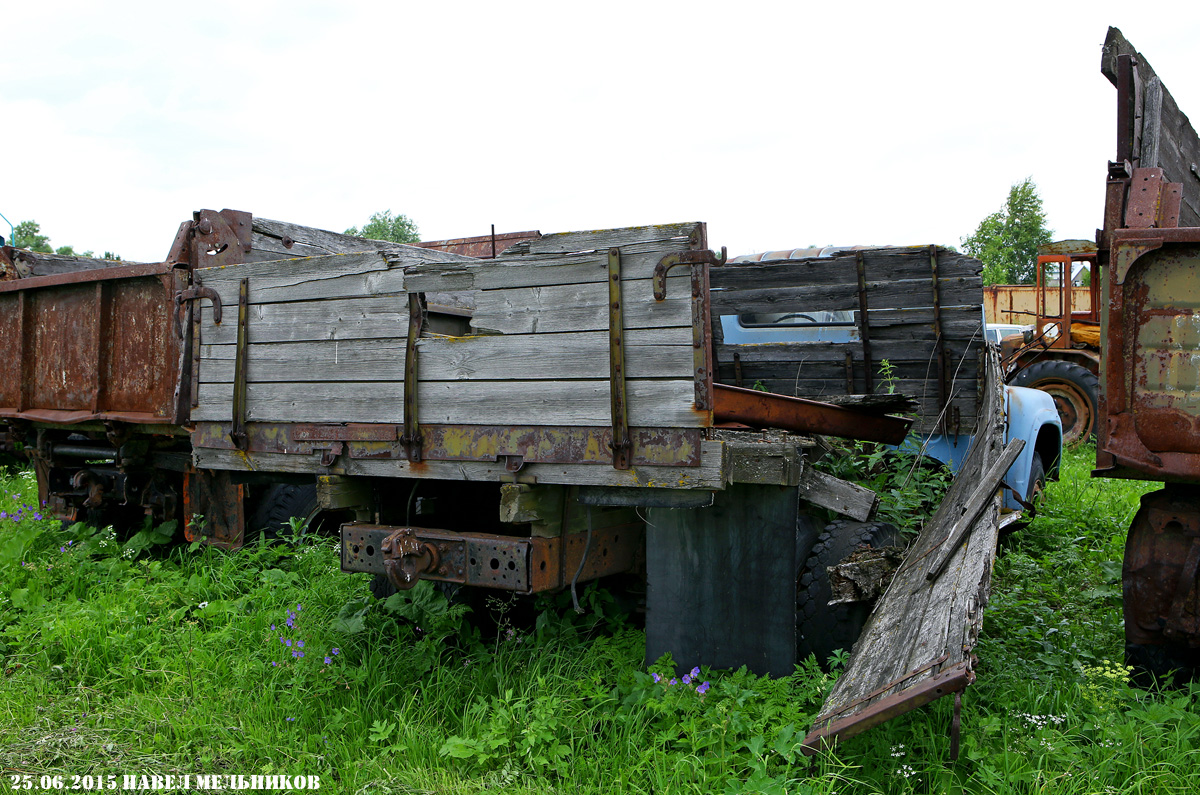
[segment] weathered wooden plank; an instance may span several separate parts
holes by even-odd
[[[421,381],[602,379],[609,377],[609,340],[606,332],[588,332],[580,334],[491,336],[420,339],[417,345]],[[252,343],[248,357],[248,381],[253,382],[331,381],[368,381],[403,380],[405,339],[340,339],[329,341],[268,344]],[[624,339],[627,378],[690,378],[693,372],[692,333],[687,327],[628,331]],[[201,383],[233,382],[235,345],[204,345],[201,351]]]
[[[710,283],[714,290],[772,289],[793,287],[797,285],[824,286],[849,285],[857,289],[857,256],[853,252],[832,257],[730,263],[710,270]],[[864,268],[868,282],[880,282],[923,279],[928,283],[932,275],[931,263],[925,246],[895,249],[869,250],[864,252]],[[938,254],[939,275],[943,279],[978,277],[982,272],[982,263],[973,258],[941,248]]]
[[[260,471],[305,474],[340,474],[358,476],[400,478],[427,478],[464,481],[511,482],[514,475],[501,463],[423,461],[415,466],[404,460],[374,460],[338,458],[332,467],[322,467],[320,453],[309,455],[270,453],[246,453],[239,451],[208,448],[195,448],[192,456],[198,468],[239,471]],[[729,483],[729,461],[723,442],[703,441],[701,448],[701,465],[697,467],[634,466],[629,470],[618,470],[604,464],[526,464],[520,472],[523,477],[535,479],[537,483],[648,488],[721,490]]]
[[[279,303],[251,304],[248,308],[250,344],[311,341],[315,340],[402,339],[408,335],[408,309],[406,295],[374,296]],[[222,324],[213,324],[211,307],[207,301],[203,302],[201,340],[204,345],[232,345],[236,343],[237,303],[235,290],[233,304],[226,304]]]
[[[609,381],[593,381],[421,382],[418,397],[418,417],[421,424],[564,425],[611,425]],[[250,384],[248,388],[247,421],[331,423],[360,422],[403,423],[403,382],[378,382]],[[709,414],[693,410],[694,386],[691,380],[628,380],[628,424],[640,426],[701,427],[710,423]],[[228,421],[232,415],[232,384],[200,384],[199,406],[191,411],[193,421]]]
[[[606,252],[569,255],[513,258],[507,257],[463,263],[432,264],[406,268],[406,287],[411,291],[481,290],[591,283],[608,283],[608,261]],[[622,250],[621,267],[623,280],[650,279],[662,256],[685,249],[684,245],[669,246],[655,245]],[[672,277],[687,274],[685,269],[672,270]]]
[[[280,221],[256,217],[252,220],[252,249],[246,260],[252,262],[370,251],[390,251],[417,248],[387,241],[374,240]],[[432,249],[431,255],[421,261],[455,261],[469,258]],[[393,255],[403,257],[407,252]]]
[[[288,260],[257,262],[214,268],[196,269],[196,278],[205,286],[216,290],[224,303],[236,305],[241,279],[250,279],[249,302],[254,304],[375,295],[399,294],[404,292],[403,269],[390,268],[380,252],[364,252]]]
[[[608,286],[606,282],[481,291],[476,296],[476,307],[471,323],[472,327],[481,331],[508,334],[526,334],[609,329]],[[622,280],[622,321],[625,329],[692,326],[692,309],[690,279],[685,276],[667,278],[668,297],[662,302],[654,300],[652,279]]]
[[[805,466],[798,485],[801,498],[815,505],[829,509],[858,521],[867,521],[874,515],[879,503],[879,497],[874,491]]]
[[[859,309],[858,284],[828,285],[811,285],[799,283],[790,287],[713,290],[711,297],[713,315],[757,313],[801,312],[817,310],[834,311],[854,311]],[[933,307],[932,279],[913,279],[909,280],[867,282],[868,302],[871,308],[894,309]],[[940,302],[942,307],[982,305],[982,281],[978,276],[939,279]]]
[[[697,222],[678,223],[600,230],[570,232],[545,235],[537,239],[517,244],[504,252],[504,256],[547,255],[586,251],[597,251],[643,243],[670,245],[683,244],[690,248],[689,241],[697,241],[704,231],[704,224]]]

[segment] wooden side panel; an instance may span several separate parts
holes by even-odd
[[[981,265],[976,260],[946,249],[938,249],[938,290],[940,326],[935,322],[933,273],[928,247],[869,249],[862,251],[867,319],[864,323],[858,277],[858,252],[851,251],[833,257],[741,263],[711,269],[713,331],[718,382],[749,387],[757,383],[773,392],[817,399],[848,394],[892,391],[919,398],[919,431],[934,432],[942,415],[939,380],[944,375],[951,407],[947,414],[953,426],[965,431],[976,425],[980,358],[983,347]],[[853,341],[837,342],[763,342],[737,345],[723,338],[720,317],[760,313],[807,313],[837,311],[851,312],[856,327],[842,329]],[[767,329],[781,341],[805,334],[803,327]],[[891,382],[885,378],[883,360],[891,367]],[[939,351],[943,352],[944,364],[939,367]]]
[[[417,343],[418,419],[421,424],[461,424],[611,426],[608,247],[621,243],[621,291],[629,424],[650,427],[700,427],[711,422],[708,412],[695,411],[693,319],[690,278],[684,273],[668,278],[668,299],[656,302],[650,276],[664,254],[687,249],[698,232],[695,224],[566,236],[522,257],[474,260],[420,248],[399,247],[290,260],[263,261],[196,271],[200,282],[219,293],[224,309],[223,323],[215,324],[207,301],[201,310],[199,405],[191,415],[198,421],[230,421],[237,347],[237,301],[241,280],[248,279],[247,420],[269,422],[402,423],[409,293],[456,294],[474,308],[469,336],[443,336],[426,331]],[[331,247],[345,241],[310,234],[315,243]]]

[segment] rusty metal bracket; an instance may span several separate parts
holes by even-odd
[[[194,286],[181,291],[176,294],[174,300],[176,305],[175,322],[177,334],[182,340],[184,333],[183,326],[179,316],[179,310],[185,302],[207,298],[212,303],[213,322],[218,325],[222,322],[223,308],[220,296],[214,289],[197,284]]]
[[[439,550],[433,543],[419,539],[414,529],[410,527],[402,527],[386,537],[380,546],[387,577],[398,590],[408,590],[416,586],[421,574],[435,572],[440,565],[441,557]]]
[[[405,353],[404,426],[399,440],[405,448],[410,462],[418,462],[422,460],[422,440],[419,427],[418,412],[418,355],[417,342],[422,332],[426,310],[426,301],[424,293],[409,293],[409,325]]]
[[[343,441],[332,441],[329,447],[323,447],[313,446],[313,452],[321,452],[321,466],[328,468],[333,466],[339,456],[343,453],[344,445]]]
[[[722,266],[728,261],[727,247],[723,246],[719,255],[709,249],[691,250],[666,255],[660,259],[653,273],[653,291],[656,301],[662,301],[666,299],[666,277],[671,268],[684,264],[708,264],[712,266]]]
[[[613,452],[613,467],[618,470],[628,470],[631,465],[631,444],[627,415],[628,411],[623,339],[623,315],[621,289],[621,257],[619,248],[611,248],[608,253],[610,383],[610,397],[613,438],[610,446]]]
[[[859,249],[856,253],[856,263],[860,320],[859,327],[861,338],[864,360],[865,394],[873,394],[873,362],[871,350],[869,311],[866,283],[865,263],[863,251]]]
[[[951,423],[946,408],[950,398],[947,358],[945,346],[945,335],[941,316],[938,253],[936,244],[928,246],[932,275],[933,303],[934,324],[936,335],[935,345],[938,373],[938,390],[939,424],[943,433],[951,433],[950,427]]]
[[[236,343],[234,384],[232,404],[232,427],[230,435],[235,447],[240,450],[246,450],[247,438],[246,428],[248,391],[247,384],[248,329],[248,278],[243,278],[239,286],[238,321]]]

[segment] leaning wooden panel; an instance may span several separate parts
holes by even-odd
[[[984,482],[983,474],[993,469],[1001,457],[1004,440],[1003,392],[995,350],[988,356],[989,382],[995,386],[986,395],[984,415],[972,450],[933,519],[925,527],[872,614],[845,671],[826,700],[804,744],[812,752],[839,738],[846,738],[945,695],[960,691],[974,680],[974,648],[982,623],[983,610],[989,594],[991,570],[996,548],[1000,494],[998,484]],[[969,532],[956,550],[952,541],[963,529]],[[979,504],[980,497],[985,498],[976,516],[967,504]],[[948,558],[945,568],[938,565]]]

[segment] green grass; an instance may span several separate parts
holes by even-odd
[[[1119,565],[1126,527],[1146,484],[1089,479],[1090,449],[1069,453],[1061,483],[1050,484],[1042,516],[1003,545],[978,653],[978,682],[964,694],[962,758],[947,761],[951,701],[943,700],[849,741],[815,762],[798,756],[798,743],[832,681],[809,661],[788,678],[771,680],[740,672],[702,671],[698,683],[667,685],[642,668],[644,637],[612,614],[602,592],[585,593],[588,616],[548,609],[534,631],[505,625],[495,638],[479,636],[428,586],[380,604],[369,600],[366,577],[338,572],[337,547],[326,538],[228,552],[157,544],[149,534],[123,546],[111,532],[35,519],[34,484],[27,473],[0,480],[0,763],[8,775],[72,775],[301,773],[320,776],[324,792],[792,793],[951,792],[1025,793],[1194,792],[1200,789],[1200,688],[1151,694],[1132,687],[1120,667],[1122,640]]]

